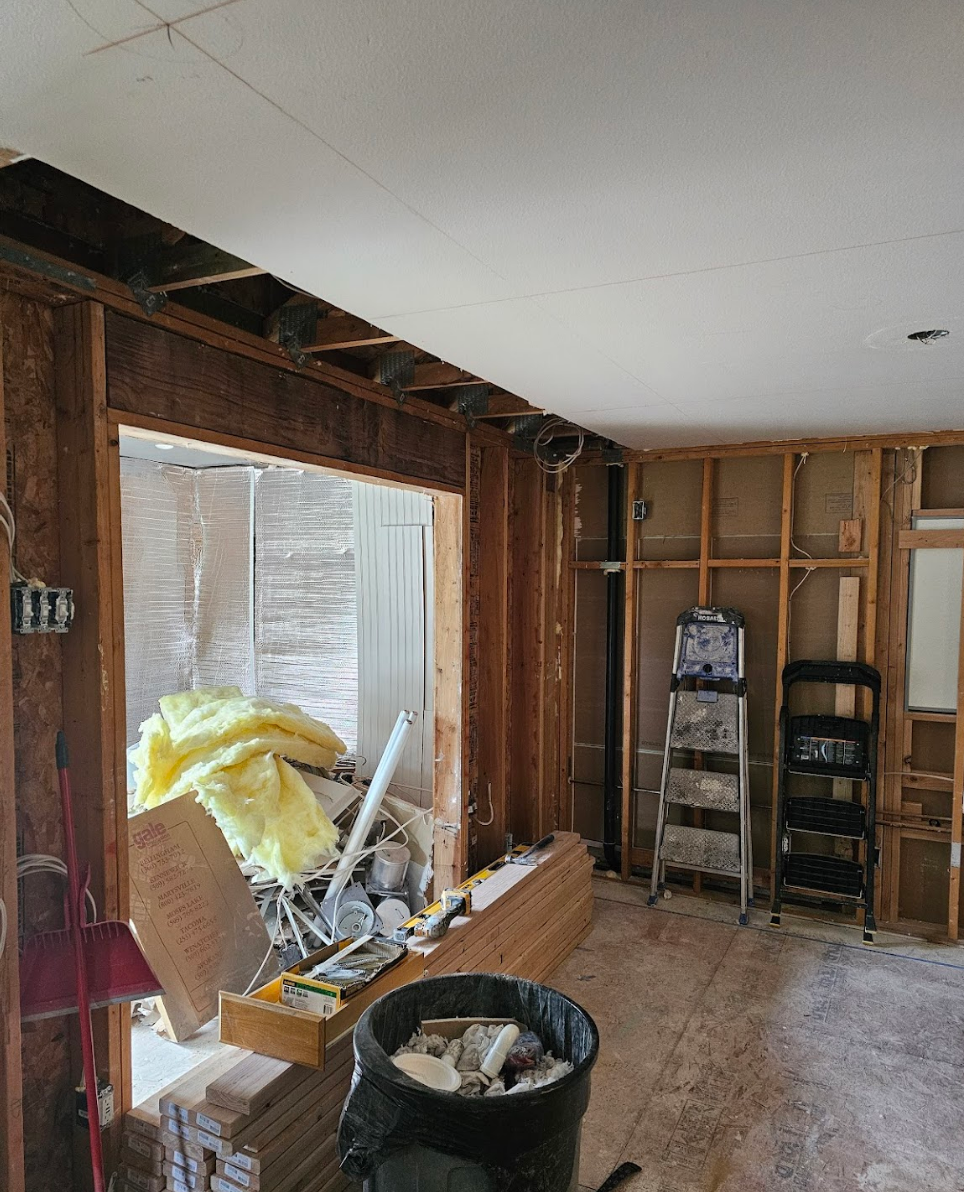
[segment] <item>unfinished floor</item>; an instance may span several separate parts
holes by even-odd
[[[852,931],[799,921],[787,930],[773,931],[760,911],[749,928],[738,928],[729,908],[681,897],[650,911],[643,891],[596,880],[595,929],[549,982],[583,1004],[600,1026],[601,1050],[583,1134],[582,1187],[595,1190],[619,1162],[633,1160],[644,1169],[623,1186],[630,1192],[880,1192],[960,1192],[964,1187],[964,950],[934,947],[900,937],[880,937],[878,949],[862,948]]]

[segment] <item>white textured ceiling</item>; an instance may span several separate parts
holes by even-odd
[[[0,18],[0,143],[15,146],[242,257],[534,402],[634,447],[699,444],[804,435],[964,427],[964,4],[959,0],[493,0],[230,0],[198,12],[199,0],[35,0],[5,6]],[[908,345],[906,333],[933,325],[952,329],[951,337],[930,347]]]

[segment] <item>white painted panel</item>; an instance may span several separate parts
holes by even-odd
[[[911,551],[907,657],[906,705],[909,710],[957,712],[958,668],[962,587],[964,580],[964,549],[920,549]],[[964,518],[921,518],[914,521],[914,529],[964,529]]]
[[[410,736],[395,775],[393,788],[410,800],[423,806],[432,806],[432,685],[425,680],[431,672],[432,643],[427,628],[426,610],[432,596],[426,585],[426,551],[431,549],[432,500],[423,494],[361,483],[354,486],[357,556],[359,699],[358,732],[359,773],[372,775],[400,710],[405,707],[420,713],[420,729]]]

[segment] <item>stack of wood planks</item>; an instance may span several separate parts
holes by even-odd
[[[350,1186],[339,1170],[336,1143],[338,1121],[353,1069],[352,1034],[350,1030],[327,1046],[322,1072],[228,1047],[126,1115],[124,1160],[118,1192],[342,1192]],[[554,842],[535,856],[535,865],[508,864],[473,890],[471,915],[455,919],[444,938],[413,941],[409,947],[425,957],[425,975],[479,971],[508,973],[543,981],[590,931],[592,859],[575,833],[557,833]]]
[[[544,980],[587,935],[591,927],[593,862],[578,834],[557,832],[552,844],[534,855],[534,865],[507,864],[472,891],[470,916],[455,918],[446,934],[437,940],[412,940],[408,947],[424,956],[426,977],[461,972],[504,972],[537,981]]]

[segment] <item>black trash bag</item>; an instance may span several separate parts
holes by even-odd
[[[568,1187],[577,1156],[579,1126],[590,1099],[590,1072],[598,1056],[599,1033],[591,1017],[571,999],[552,989],[519,978],[493,974],[458,974],[419,981],[386,994],[363,1013],[354,1032],[355,1065],[351,1088],[341,1116],[338,1140],[342,1171],[355,1180],[367,1179],[392,1154],[415,1143],[480,1165],[500,1192],[553,1192]],[[544,1087],[503,1096],[469,1098],[431,1089],[403,1074],[390,1057],[425,1021],[443,1018],[514,1019],[533,1030],[557,1059],[571,1061],[574,1072]]]

